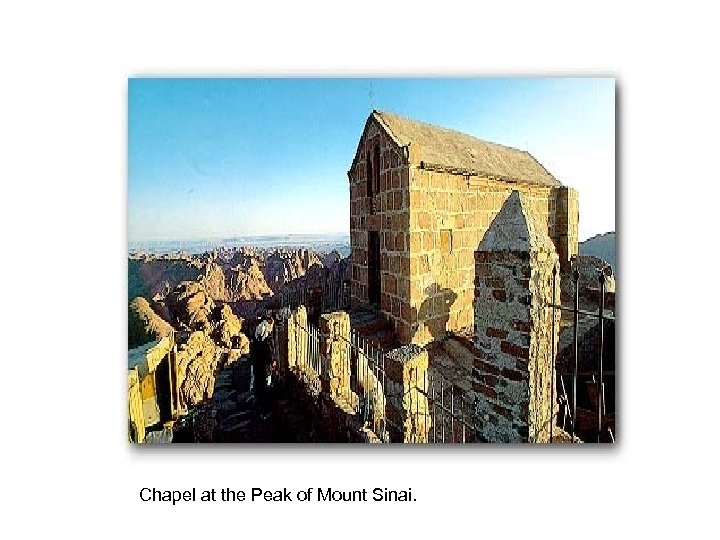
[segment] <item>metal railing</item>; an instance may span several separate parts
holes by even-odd
[[[285,285],[279,294],[281,307],[284,308],[286,307],[292,310],[296,309],[300,305],[307,305],[312,290],[303,283],[299,284],[300,285],[290,283]]]
[[[311,323],[304,325],[294,322],[289,323],[294,324],[295,350],[299,351],[300,357],[297,367],[304,382],[310,386],[310,391],[317,395],[323,390],[323,382],[335,378],[342,381],[337,388],[326,388],[341,401],[340,405],[357,413],[364,424],[370,427],[381,440],[387,440],[386,394],[387,380],[385,369],[385,353],[376,343],[358,334],[353,328],[350,332],[349,339],[342,336],[330,336],[337,338],[332,346],[341,348],[335,352],[342,357],[340,372],[332,372],[329,359],[322,349],[323,343],[321,331]]]
[[[615,366],[608,369],[606,362],[614,359],[614,350],[608,349],[606,337],[607,325],[615,323],[615,313],[606,308],[606,284],[611,272],[608,266],[597,269],[597,310],[580,305],[580,273],[576,268],[572,273],[572,303],[564,305],[557,296],[558,268],[554,269],[552,280],[552,301],[543,307],[552,311],[551,328],[552,335],[563,325],[566,348],[560,350],[551,339],[551,349],[547,353],[551,361],[551,373],[557,373],[550,385],[549,413],[545,418],[550,434],[530,433],[531,442],[544,441],[554,442],[553,426],[557,425],[569,433],[571,442],[615,442],[614,407]],[[409,404],[416,407],[414,414],[431,423],[425,440],[431,443],[455,443],[478,442],[483,440],[480,427],[484,421],[479,414],[476,400],[469,399],[466,391],[432,368],[423,378],[412,380],[411,385],[427,399],[427,404],[411,399]],[[535,407],[535,425],[541,427],[539,409]],[[611,399],[608,399],[608,383],[611,383]],[[543,384],[537,376],[533,384]],[[567,347],[567,337],[571,337],[570,347]],[[564,361],[558,366],[559,355]]]
[[[616,323],[614,312],[606,308],[606,289],[609,267],[597,269],[597,296],[597,309],[593,309],[590,294],[584,294],[581,306],[580,272],[575,268],[571,275],[572,301],[561,302],[557,295],[559,272],[556,266],[552,276],[552,300],[542,306],[550,322],[552,335],[557,331],[563,338],[557,347],[553,339],[544,361],[550,358],[550,372],[554,374],[549,386],[549,400],[539,394],[548,390],[535,389],[538,403],[549,403],[549,414],[537,406],[530,410],[538,430],[527,435],[532,442],[541,441],[557,442],[554,426],[560,427],[568,433],[572,442],[582,441],[615,442],[614,365],[608,368],[607,361],[614,360],[614,351],[607,346],[606,332],[608,325]],[[407,421],[415,425],[413,433],[420,434],[414,442],[451,443],[479,442],[484,440],[480,426],[487,420],[480,417],[477,399],[471,400],[462,386],[462,380],[455,382],[433,367],[422,374],[411,370],[410,383],[389,380],[386,368],[386,353],[377,342],[350,329],[349,336],[332,336],[333,346],[342,348],[333,352],[342,355],[343,361],[339,364],[350,373],[338,373],[335,365],[333,377],[342,379],[342,384],[336,388],[343,399],[382,440],[389,440],[389,432],[407,435],[407,425],[399,425],[397,414],[389,414],[389,404],[394,411],[404,411]],[[305,343],[299,350],[305,351],[302,361],[308,380],[315,381],[319,393],[322,388],[322,381],[331,379],[329,359],[322,349],[323,342],[320,330],[309,322],[306,326],[296,324],[295,338]],[[535,366],[536,377],[530,383],[542,386],[539,366]]]
[[[557,266],[552,271],[553,298],[548,307],[552,309],[552,333],[562,322],[563,315],[572,318],[571,326],[566,324],[566,332],[572,331],[571,366],[567,366],[567,355],[563,355],[563,362],[558,367],[558,360],[563,352],[556,350],[553,343],[551,354],[553,372],[557,374],[557,383],[551,386],[549,441],[553,442],[553,426],[557,425],[569,431],[572,443],[579,438],[588,442],[593,439],[597,442],[614,442],[614,382],[615,370],[608,371],[605,364],[606,356],[614,361],[614,352],[606,349],[605,336],[606,323],[615,323],[615,313],[606,309],[606,283],[612,272],[608,265],[596,269],[598,288],[597,310],[580,308],[580,273],[576,267],[572,273],[572,305],[563,305],[556,296],[556,285],[558,277]],[[584,340],[586,345],[593,341],[595,346],[580,350],[581,320],[586,332],[591,332],[589,340]],[[612,378],[613,397],[609,408],[606,396],[608,378]],[[554,416],[556,404],[562,412],[562,423],[558,422]],[[565,382],[567,377],[570,383],[569,393]],[[594,416],[594,426],[589,425]],[[597,333],[595,341],[592,334]]]
[[[424,419],[425,424],[420,424],[428,431],[424,442],[431,443],[464,443],[477,442],[479,438],[479,429],[476,422],[477,416],[475,405],[461,388],[447,379],[438,372],[430,370],[419,381],[417,377],[411,381],[420,394],[428,401],[423,405],[420,399],[410,400],[411,410],[415,406],[414,415]]]
[[[339,274],[328,274],[322,283],[321,298],[321,310],[324,312],[329,312],[341,310],[349,310],[350,306],[350,281],[342,278]]]
[[[351,328],[349,341],[343,338],[350,363],[350,389],[359,396],[358,410],[364,423],[373,427],[373,431],[384,441],[389,441],[387,427],[391,423],[387,417],[388,387],[385,352],[378,343],[359,334]]]
[[[450,443],[478,441],[473,404],[459,388],[437,373],[426,373],[421,377],[414,370],[408,385],[388,380],[386,366],[386,351],[374,340],[360,334],[351,327],[348,339],[344,336],[332,336],[341,347],[339,354],[345,355],[342,364],[350,373],[333,373],[350,384],[341,386],[337,395],[345,407],[350,407],[369,428],[384,442],[390,442],[390,432],[397,434],[396,438],[405,432],[405,427],[389,416],[388,405],[397,410],[408,409],[404,412],[419,424],[432,426],[426,437],[408,442]],[[322,381],[331,378],[329,360],[322,350],[322,332],[310,322],[306,325],[291,322],[295,327],[296,351],[300,351],[301,357],[298,367],[302,378],[315,394],[319,394],[322,389]]]
[[[337,274],[327,274],[323,278],[319,286],[312,286],[304,279],[299,280],[295,283],[288,284],[280,291],[279,296],[281,307],[287,307],[295,310],[299,305],[304,305],[310,309],[316,308],[323,312],[329,312],[341,310],[348,310],[350,306],[350,282]]]
[[[311,394],[318,395],[322,389],[321,379],[326,375],[326,360],[321,353],[321,336],[319,330],[311,324],[305,326],[295,323],[294,333],[296,342],[295,349],[298,353],[302,353],[302,356],[298,355],[298,362],[296,366],[305,383],[310,387]]]

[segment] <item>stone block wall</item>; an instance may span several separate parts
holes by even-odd
[[[379,309],[392,324],[401,343],[425,344],[441,338],[449,331],[471,333],[473,325],[474,269],[473,254],[491,222],[513,190],[521,191],[527,208],[554,243],[563,264],[578,251],[578,193],[571,188],[538,186],[427,170],[413,164],[413,146],[400,148],[374,121],[370,121],[360,141],[356,158],[348,174],[350,184],[351,308],[369,307],[368,232],[377,230],[380,241],[381,292]],[[375,171],[374,150],[376,146],[380,149],[379,190],[370,197],[367,190],[368,157]]]
[[[555,383],[552,365],[552,349],[557,347],[559,323],[552,324],[553,309],[547,305],[560,294],[558,280],[552,288],[553,269],[558,266],[558,257],[554,246],[543,227],[536,224],[518,192],[513,192],[491,225],[475,255],[476,288],[475,293],[475,343],[477,355],[472,372],[472,385],[476,400],[476,413],[482,429],[481,437],[485,440],[495,442],[548,442],[554,405],[550,398]]]
[[[320,315],[320,330],[322,338],[321,345],[321,352],[327,363],[324,375],[328,383],[330,395],[335,399],[341,399],[354,408],[358,397],[351,392],[350,383],[351,372],[350,357],[350,322],[349,315],[342,311]]]
[[[522,191],[527,208],[552,238],[556,233],[554,188],[519,184],[510,184],[500,181],[413,168],[411,172],[410,193],[409,247],[410,251],[410,321],[412,342],[423,345],[443,337],[447,331],[471,333],[473,325],[474,272],[474,253],[490,224],[514,189]]]
[[[400,335],[408,339],[410,334],[409,317],[409,257],[408,253],[409,229],[409,165],[403,151],[372,121],[360,141],[357,158],[348,174],[350,185],[350,237],[352,253],[351,286],[351,308],[355,309],[368,306],[369,302],[368,287],[369,278],[368,267],[368,231],[378,231],[380,243],[380,268],[381,286],[380,309],[388,320],[392,321]],[[379,191],[369,198],[367,190],[367,157],[372,158],[376,144],[380,149],[379,180]]]
[[[427,350],[416,345],[407,345],[390,351],[386,356],[386,367],[388,399],[386,411],[388,417],[392,442],[421,443],[427,443],[432,421],[427,396],[422,390],[426,388],[427,373],[429,362]]]

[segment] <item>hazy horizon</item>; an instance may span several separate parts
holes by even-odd
[[[337,232],[319,233],[309,233],[297,232],[287,233],[283,232],[263,234],[239,234],[227,236],[211,236],[197,237],[175,238],[151,238],[139,240],[128,240],[128,245],[148,243],[195,242],[211,242],[234,241],[241,239],[281,237],[289,238],[296,237],[342,237],[349,240],[350,236],[349,232],[335,231]],[[580,237],[578,242],[583,242],[593,237],[616,232],[615,230],[607,230],[590,234],[586,237]]]
[[[220,248],[227,248],[252,247],[269,249],[274,248],[289,248],[296,249],[304,247],[320,252],[338,251],[343,257],[350,254],[349,234],[339,233],[335,234],[283,234],[261,235],[238,235],[226,238],[201,238],[197,239],[128,241],[128,252],[136,251],[157,254],[164,254],[176,252],[183,252],[193,254],[201,254]]]

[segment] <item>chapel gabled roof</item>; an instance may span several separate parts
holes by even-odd
[[[374,111],[371,115],[388,133],[399,146],[412,146],[412,164],[420,167],[421,163],[429,168],[440,168],[472,171],[479,175],[507,181],[520,182],[544,186],[562,186],[532,155],[525,151],[482,140],[464,133],[406,118],[392,113],[381,111]]]

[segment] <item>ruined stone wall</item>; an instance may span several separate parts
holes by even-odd
[[[530,405],[529,410],[530,440],[536,442],[548,442],[550,435],[550,429],[553,424],[551,418],[556,414],[555,405],[551,399],[551,388],[556,388],[555,373],[552,363],[552,351],[557,349],[559,334],[559,316],[555,317],[556,321],[553,326],[554,309],[549,306],[553,298],[558,299],[560,294],[559,278],[555,280],[555,290],[553,291],[552,270],[558,266],[559,259],[555,251],[550,248],[534,253],[531,259],[531,274],[528,286],[531,295],[530,314],[530,344],[529,359]]]
[[[554,237],[556,228],[554,188],[515,184],[413,168],[411,173],[410,194],[410,316],[413,343],[424,344],[442,338],[447,331],[471,333],[473,327],[474,267],[474,253],[493,219],[498,213],[513,189],[521,191],[528,209],[545,228],[550,237]]]
[[[351,288],[351,305],[353,309],[368,306],[368,231],[379,231],[381,262],[381,288],[380,309],[388,319],[392,321],[400,335],[409,338],[409,277],[410,266],[408,250],[409,196],[409,166],[402,150],[374,123],[370,123],[360,143],[357,161],[349,172],[350,190],[350,237],[352,253]],[[376,143],[380,146],[380,174],[379,191],[368,198],[366,177],[368,152],[372,157]]]

